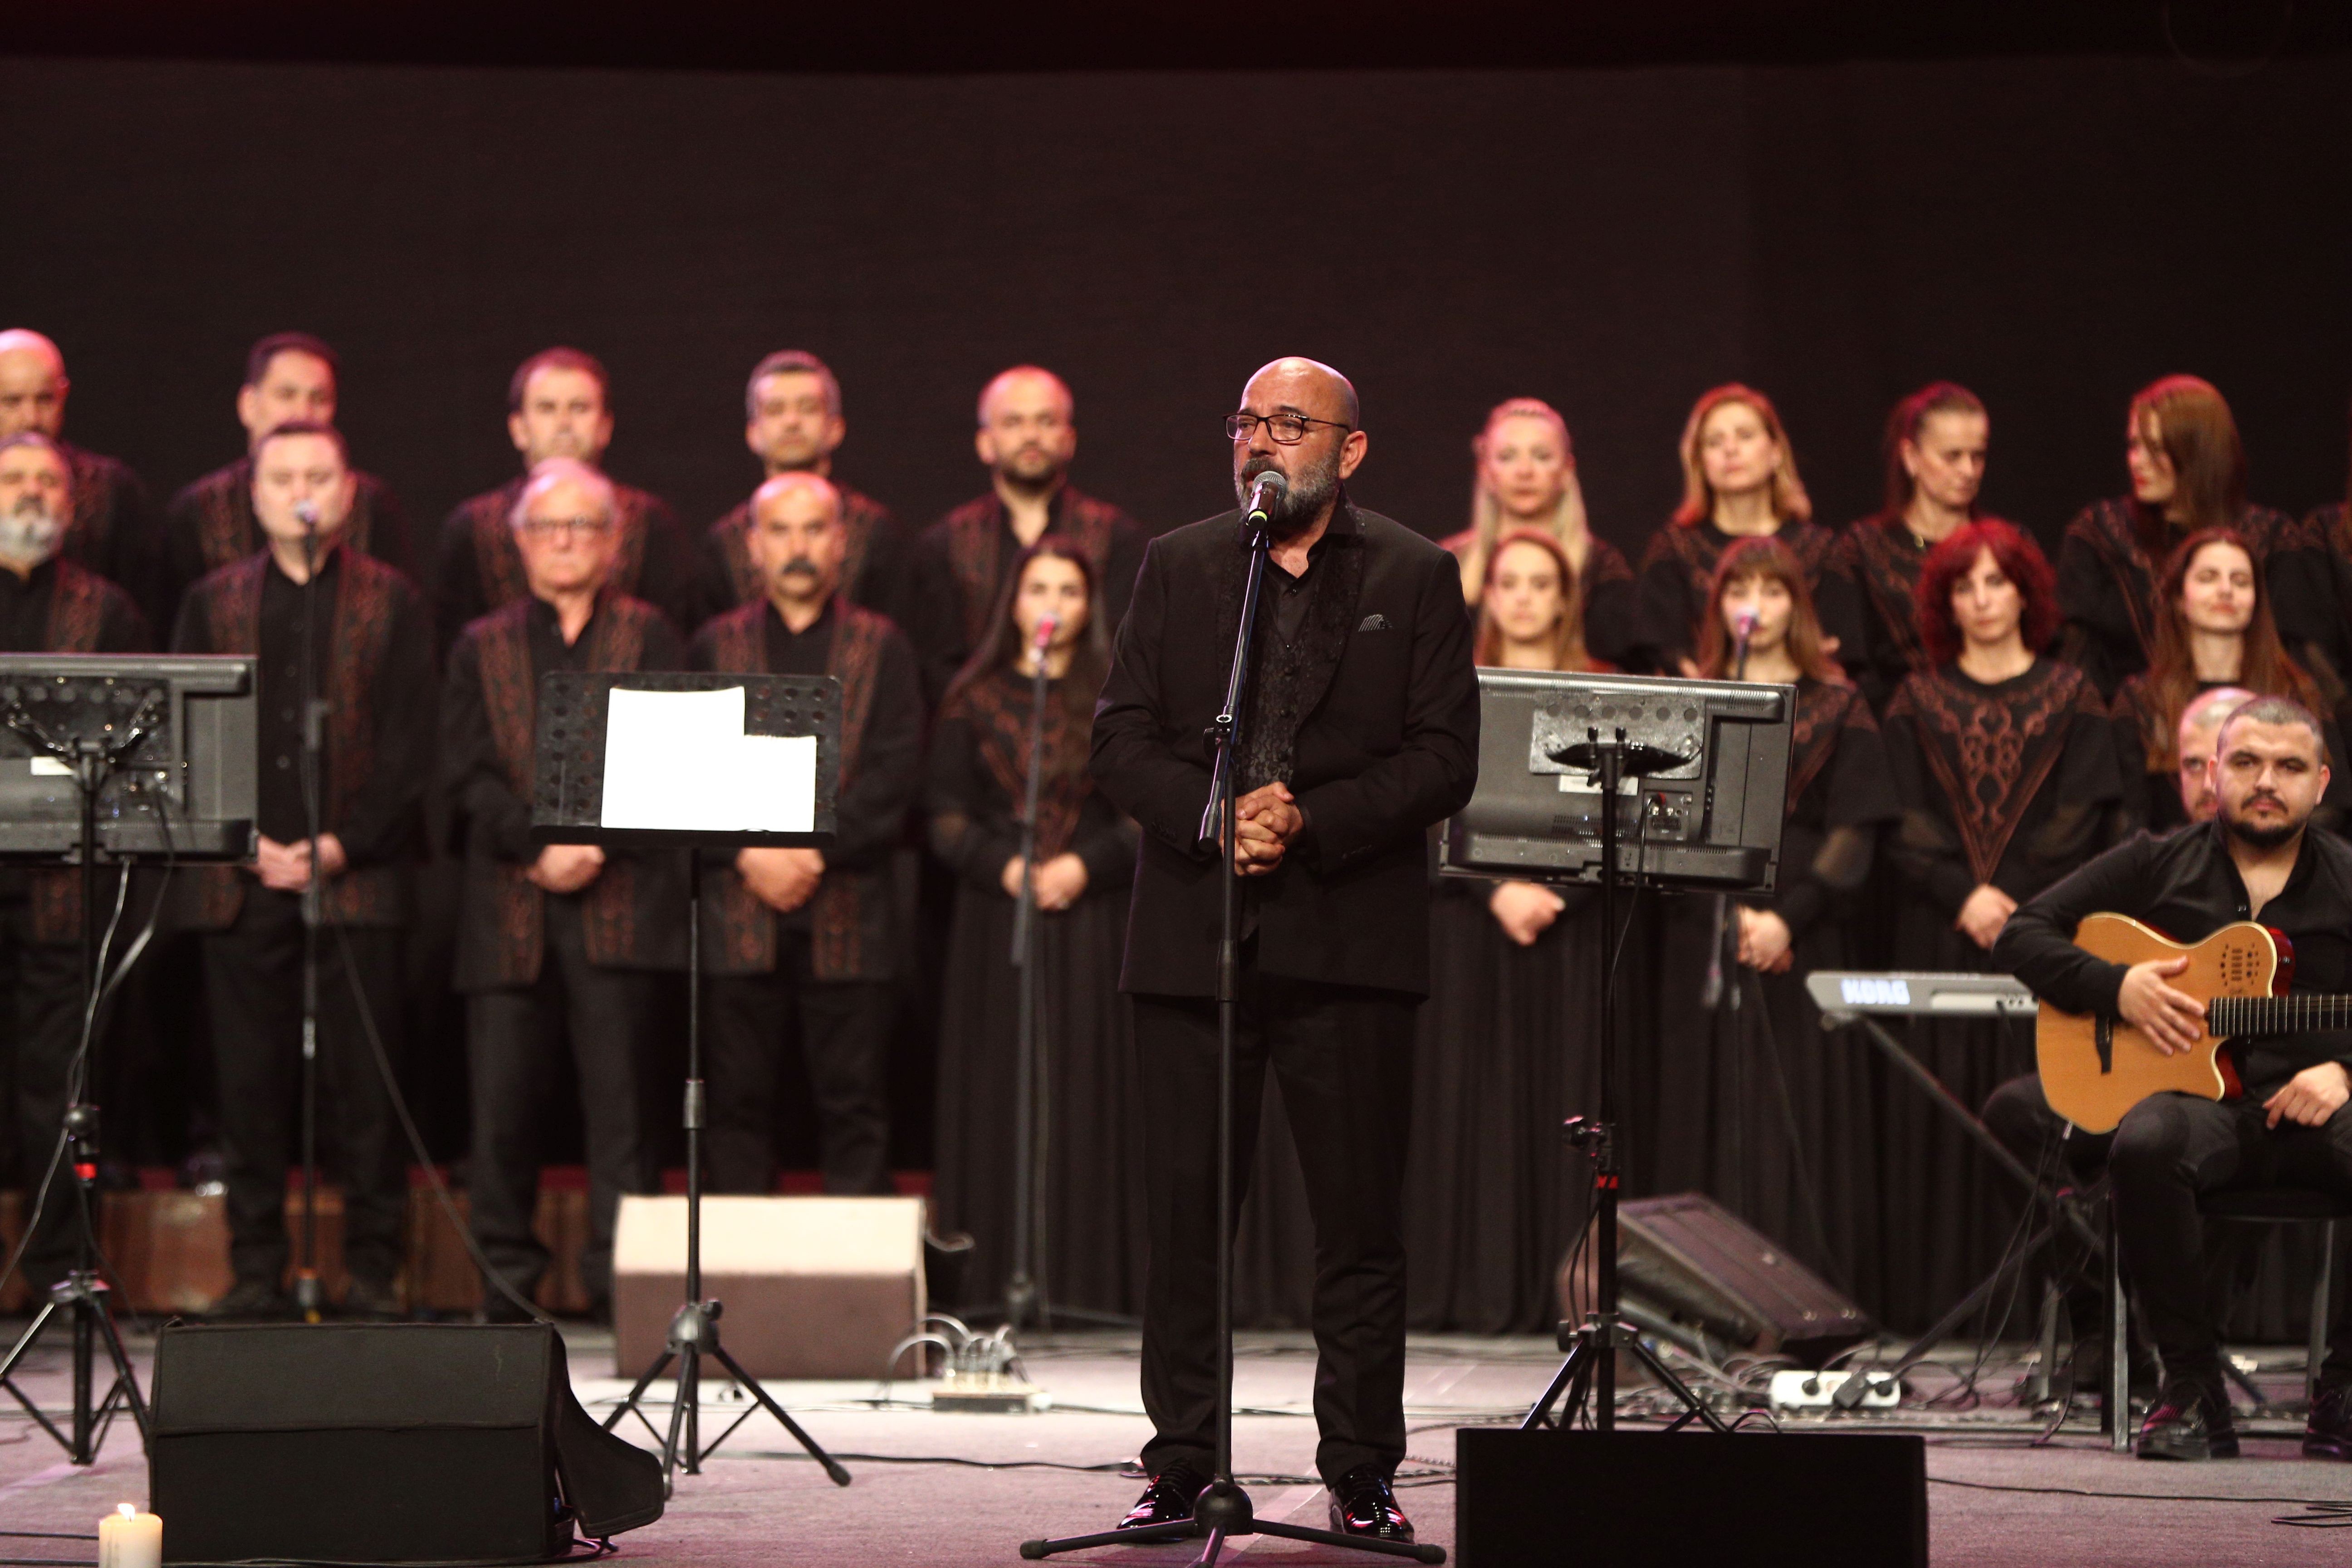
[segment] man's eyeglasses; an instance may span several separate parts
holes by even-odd
[[[545,519],[541,518],[526,518],[516,525],[518,531],[536,538],[570,537],[575,536],[596,537],[608,532],[613,525],[608,520],[594,518]]]
[[[1288,413],[1281,413],[1264,417],[1247,413],[1236,413],[1226,417],[1225,427],[1230,439],[1238,442],[1251,438],[1262,424],[1270,437],[1278,445],[1296,445],[1304,439],[1310,426],[1326,426],[1346,431],[1354,427],[1347,423],[1313,418]]]

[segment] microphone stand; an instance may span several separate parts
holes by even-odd
[[[1020,822],[1021,875],[1011,947],[1011,961],[1017,972],[1013,1258],[1003,1301],[1006,1329],[1025,1328],[1034,1311],[1040,1325],[1050,1328],[1051,1313],[1034,1261],[1040,1233],[1037,1173],[1049,1122],[1040,1096],[1036,1005],[1038,979],[1038,923],[1034,888],[1037,821],[1045,753],[1044,724],[1048,694],[1047,652],[1055,627],[1051,620],[1042,622],[1031,650],[1034,658],[1025,802]]]
[[[1231,1459],[1234,1402],[1233,1275],[1235,1042],[1239,1003],[1239,880],[1234,855],[1240,717],[1247,689],[1254,635],[1271,542],[1266,491],[1255,489],[1241,525],[1249,557],[1224,702],[1206,732],[1214,758],[1208,801],[1200,822],[1199,840],[1216,851],[1220,862],[1221,931],[1217,949],[1215,991],[1219,1031],[1217,1211],[1219,1222],[1216,1275],[1219,1402],[1213,1461],[1214,1478],[1194,1500],[1192,1518],[1160,1525],[1021,1543],[1024,1561],[1106,1545],[1147,1545],[1205,1535],[1205,1544],[1192,1568],[1214,1568],[1227,1542],[1235,1537],[1257,1534],[1434,1563],[1445,1562],[1444,1550],[1433,1544],[1378,1540],[1255,1518],[1248,1492],[1234,1479]]]
[[[1727,1009],[1732,1020],[1728,1047],[1732,1079],[1727,1205],[1735,1211],[1740,1208],[1747,1176],[1745,1050],[1738,1026],[1743,998],[1738,974],[1738,930],[1736,905],[1730,894],[1716,895],[1709,962],[1702,995],[1702,1007],[1711,1015]],[[1731,679],[1743,681],[1754,626],[1752,616],[1741,616]]]
[[[322,873],[318,845],[322,831],[321,786],[324,717],[329,705],[319,696],[316,663],[316,616],[320,555],[316,518],[305,517],[302,542],[305,568],[299,661],[299,709],[302,723],[300,784],[310,865],[300,900],[303,928],[300,1104],[300,1242],[294,1280],[296,1305],[305,1322],[315,1324],[322,1321],[323,1308],[317,1252],[317,1134],[319,981],[319,937],[323,917]]]

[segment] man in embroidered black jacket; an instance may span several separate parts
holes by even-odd
[[[48,437],[69,469],[71,510],[59,552],[64,558],[121,587],[152,622],[154,595],[161,586],[147,492],[139,476],[123,461],[69,443],[62,437],[70,384],[61,351],[49,338],[28,329],[0,331],[0,437],[29,432]]]
[[[80,871],[73,867],[7,868],[0,868],[0,994],[12,998],[5,1016],[13,1043],[14,1126],[8,1130],[20,1192],[36,1194],[58,1148],[71,1063],[79,1043],[82,994]],[[64,554],[79,511],[72,455],[45,434],[28,428],[0,437],[0,652],[137,653],[152,647],[146,623],[123,591]],[[52,1186],[22,1267],[37,1290],[55,1283],[73,1263],[72,1192],[62,1171]],[[111,889],[111,877],[102,871],[101,890]]]
[[[396,1063],[402,1042],[402,931],[410,915],[412,869],[422,852],[422,795],[431,768],[433,683],[429,620],[419,594],[400,572],[350,547],[345,534],[357,486],[332,427],[295,421],[264,436],[253,451],[253,510],[268,542],[263,551],[202,578],[184,597],[173,640],[176,652],[257,655],[259,854],[251,868],[214,867],[180,874],[187,925],[202,932],[236,1285],[215,1310],[225,1317],[272,1316],[285,1310],[287,1169],[298,1153],[295,1095],[299,1075],[305,889],[319,879],[319,1111],[344,1191],[346,1312],[374,1317],[397,1313],[408,1155],[361,1011],[361,992],[389,1058]],[[327,704],[315,841],[305,796],[301,693],[306,607],[317,696]],[[316,538],[306,538],[305,509],[316,517]]]
[[[580,1264],[593,1310],[609,1301],[614,1227],[622,1194],[649,1191],[653,1174],[640,1128],[640,1057],[655,1003],[656,971],[684,964],[683,861],[669,852],[610,851],[588,845],[535,845],[530,838],[535,705],[539,677],[551,670],[636,671],[682,668],[685,647],[658,610],[610,586],[622,518],[611,481],[585,464],[560,457],[542,463],[522,492],[509,523],[529,582],[529,595],[468,623],[450,653],[443,702],[442,774],[464,828],[466,865],[454,984],[467,998],[473,1143],[468,1166],[472,1228],[491,1267],[514,1294],[529,1300],[551,1258],[533,1231],[541,1139],[556,1074],[555,1051],[568,1047],[576,1068],[586,1134],[591,1231]],[[518,1306],[492,1289],[485,1306],[493,1320],[520,1317]]]
[[[1245,878],[1234,1139],[1246,1162],[1269,1063],[1280,1081],[1317,1229],[1318,1459],[1341,1529],[1394,1538],[1411,1533],[1388,1486],[1403,1452],[1404,1262],[1401,1211],[1415,1008],[1428,988],[1426,829],[1468,801],[1476,777],[1478,699],[1457,565],[1446,552],[1388,519],[1353,508],[1341,487],[1367,450],[1352,387],[1327,365],[1286,358],[1253,376],[1231,428],[1237,494],[1262,470],[1281,470],[1291,488],[1275,520],[1241,751],[1234,857]],[[1092,769],[1103,793],[1143,827],[1121,984],[1132,995],[1146,1120],[1150,1256],[1141,1386],[1157,1433],[1142,1455],[1155,1479],[1129,1523],[1185,1518],[1210,1467],[1217,1396],[1214,1289],[1218,1031],[1213,996],[1221,910],[1219,865],[1196,839],[1211,782],[1205,731],[1224,693],[1247,554],[1230,512],[1162,536],[1149,548],[1096,718]]]
[[[778,1070],[788,1036],[797,1034],[816,1109],[824,1190],[839,1194],[888,1194],[887,1052],[892,963],[890,857],[920,781],[924,713],[914,653],[887,618],[853,604],[841,588],[845,534],[838,492],[817,475],[792,471],[769,479],[754,496],[747,546],[769,589],[763,597],[708,623],[689,658],[694,668],[751,674],[836,676],[842,682],[842,757],[835,842],[825,849],[751,847],[717,856],[705,879],[709,1171],[715,1191],[761,1194],[773,1190],[772,1140]]]

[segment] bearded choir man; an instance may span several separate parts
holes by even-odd
[[[295,420],[264,435],[254,448],[252,509],[268,542],[259,552],[204,577],[184,599],[173,637],[175,652],[256,656],[258,721],[257,855],[251,865],[195,871],[184,923],[201,933],[236,1283],[215,1310],[223,1318],[257,1319],[285,1315],[287,1167],[298,1156],[305,921],[317,921],[319,1116],[342,1179],[348,1289],[341,1306],[350,1316],[397,1316],[408,1151],[400,1136],[387,1075],[396,1070],[402,1039],[402,930],[408,921],[434,735],[430,621],[418,593],[402,573],[351,547],[347,533],[357,489],[340,436],[327,425]],[[322,754],[313,775],[305,752],[305,665],[325,708]]]
[[[1890,413],[1885,435],[1885,497],[1882,511],[1857,521],[1836,535],[1824,571],[1843,585],[1831,601],[1846,618],[1843,625],[1825,620],[1822,630],[1838,640],[1838,658],[1875,711],[1882,711],[1903,678],[1930,667],[1916,623],[1916,595],[1922,564],[1933,547],[1979,515],[1978,500],[1986,472],[1990,420],[1982,402],[1965,386],[1937,381],[1905,397]]]
[[[2017,905],[2063,877],[2104,847],[2121,790],[2103,701],[2085,673],[2043,654],[2060,618],[2053,574],[2037,545],[2010,524],[1985,519],[1957,531],[1927,555],[1917,595],[1918,625],[1934,668],[1905,679],[1882,724],[1903,818],[1885,846],[1902,885],[1894,941],[1894,967],[1916,972],[1992,972],[1991,946]],[[1897,1092],[1888,1098],[1882,1163],[1889,1287],[1886,1321],[1912,1325],[1933,1318],[1991,1268],[2003,1244],[2012,1189],[1923,1098]],[[2022,1071],[2032,1057],[2032,1031],[2003,1021],[1913,1020],[1908,1034],[1913,1055],[1966,1103],[1980,1103],[1995,1085]]]
[[[2247,463],[2232,412],[2216,387],[2192,375],[2164,376],[2135,395],[2127,412],[2126,454],[2129,493],[2095,502],[2070,522],[2062,540],[2056,577],[2063,621],[2058,652],[2090,676],[2105,698],[2111,699],[2126,678],[2148,668],[2154,658],[2163,565],[2189,534],[2217,527],[2233,531],[2266,579],[2279,636],[2287,651],[2301,658],[2317,648],[2320,667],[2338,678],[2325,652],[2340,639],[2326,547],[2282,512],[2249,503]]]
[[[0,868],[0,958],[12,1051],[14,1175],[22,1193],[37,1193],[59,1145],[72,1060],[79,1047],[83,994],[81,954],[82,907],[79,868]],[[57,441],[37,430],[22,429],[0,437],[0,651],[89,654],[142,652],[152,647],[146,624],[126,593],[62,553],[76,512],[74,464]],[[74,1258],[71,1191],[62,1172],[52,1185],[22,1265],[28,1283],[38,1292],[62,1279]]]
[[[932,847],[957,877],[940,1043],[936,1199],[943,1224],[975,1238],[963,1296],[969,1304],[1004,1304],[1013,1269],[1025,1264],[1031,1284],[1047,1307],[1132,1315],[1142,1310],[1147,1226],[1143,1204],[1142,1141],[1130,1005],[1117,985],[1137,847],[1137,827],[1097,789],[1087,768],[1093,714],[1109,664],[1109,640],[1087,556],[1051,534],[1024,553],[1000,602],[996,628],[950,689],[933,730],[928,801]],[[1021,973],[1013,949],[1024,876],[1030,877],[1037,920],[1031,1256],[1015,1259],[1019,1019]],[[1041,723],[1034,872],[1024,863],[1021,828],[1031,768],[1033,722]],[[1034,696],[1042,661],[1046,691],[1042,713]]]
[[[167,505],[163,532],[157,613],[175,615],[183,595],[201,576],[249,559],[268,545],[254,508],[254,447],[270,432],[293,420],[334,426],[339,405],[340,361],[333,348],[309,333],[281,331],[258,340],[249,352],[234,410],[247,437],[247,454],[183,488]],[[388,484],[373,474],[352,468],[353,492],[341,536],[345,544],[407,573],[415,564],[405,517]]]
[[[1655,1125],[1633,1144],[1653,1191],[1703,1190],[1879,1310],[1876,1161],[1883,1077],[1865,1046],[1825,1034],[1802,981],[1811,970],[1853,967],[1850,929],[1884,827],[1901,816],[1879,727],[1863,694],[1828,653],[1801,562],[1775,538],[1736,541],[1719,557],[1696,659],[1702,677],[1794,686],[1797,693],[1778,884],[1769,896],[1680,896],[1669,904],[1662,946],[1657,1050],[1650,1057]]]
[[[1586,1164],[1559,1135],[1565,1117],[1599,1111],[1601,986],[1593,955],[1603,940],[1598,889],[1497,879],[1442,877],[1432,898],[1432,993],[1418,1019],[1412,1100],[1416,1112],[1405,1184],[1408,1321],[1418,1331],[1492,1333],[1540,1331],[1559,1320],[1553,1271],[1581,1215]],[[1474,657],[1480,666],[1549,671],[1608,672],[1586,652],[1580,610],[1590,602],[1562,541],[1549,528],[1503,531],[1484,546]],[[1629,942],[1620,1001],[1646,994],[1638,978],[1654,957],[1646,924]],[[1498,438],[1507,445],[1542,428],[1514,416]]]
[[[508,523],[523,569],[526,595],[467,624],[450,652],[443,706],[442,776],[464,826],[465,867],[455,985],[466,996],[473,1141],[468,1168],[472,1230],[495,1275],[485,1282],[485,1313],[494,1321],[520,1321],[551,1258],[532,1229],[541,1145],[561,1050],[573,1062],[585,1124],[591,1226],[581,1261],[582,1279],[597,1316],[609,1312],[614,1228],[621,1194],[648,1191],[653,1176],[641,1127],[639,1050],[650,1026],[658,971],[684,966],[684,865],[669,854],[532,842],[533,745],[538,679],[551,670],[627,672],[681,668],[685,647],[659,610],[613,587],[623,508],[611,482],[584,462],[550,458],[521,489]]]
[[[832,370],[814,353],[794,350],[770,353],[754,367],[746,387],[745,444],[763,466],[765,479],[800,471],[827,479],[839,498],[843,540],[841,587],[851,602],[906,626],[912,622],[908,599],[914,538],[881,503],[835,479],[832,459],[847,435],[840,385]],[[748,499],[712,524],[705,538],[705,605],[714,614],[725,607],[766,602],[770,588],[752,555],[753,506]]]
[[[693,668],[730,673],[836,677],[841,683],[841,760],[834,842],[826,848],[753,847],[714,856],[705,876],[705,1011],[710,1100],[709,1170],[714,1191],[761,1194],[773,1190],[775,1106],[788,1038],[797,1037],[817,1116],[823,1187],[827,1194],[873,1196],[895,1192],[888,1167],[887,1065],[895,943],[890,858],[920,785],[924,714],[915,655],[891,621],[850,601],[841,588],[846,538],[839,493],[822,476],[791,471],[770,479],[754,496],[748,548],[768,585],[764,597],[709,622],[692,645]]]
[[[578,349],[558,346],[525,359],[509,380],[507,428],[523,471],[501,486],[459,502],[441,525],[435,567],[436,609],[445,645],[476,617],[531,597],[527,574],[511,523],[523,492],[541,464],[557,458],[599,471],[615,429],[608,375],[601,362]],[[609,480],[616,518],[608,586],[656,606],[677,629],[691,630],[704,616],[700,571],[693,543],[667,502],[646,491]]]
[[[1630,655],[1635,668],[1689,675],[1695,668],[1694,647],[1704,628],[1716,565],[1723,551],[1740,537],[1775,537],[1801,562],[1809,591],[1831,604],[1830,622],[1843,626],[1850,618],[1839,604],[1842,587],[1822,585],[1822,575],[1835,534],[1811,519],[1811,507],[1782,422],[1769,397],[1736,382],[1704,392],[1694,405],[1679,442],[1684,497],[1670,521],[1652,536],[1638,566],[1637,645]]]
[[[72,510],[58,552],[66,559],[124,589],[153,625],[154,596],[160,585],[147,493],[138,475],[123,461],[66,442],[62,434],[70,384],[61,350],[38,331],[20,328],[0,331],[0,438],[27,432],[47,437],[69,469]]]
[[[1118,508],[1082,492],[1067,480],[1077,443],[1072,393],[1056,374],[1035,365],[1008,368],[990,382],[979,398],[975,451],[992,475],[989,492],[952,510],[920,534],[917,542],[915,574],[916,617],[910,626],[923,661],[926,693],[935,702],[988,635],[1009,574],[1020,553],[1049,532],[1071,542],[1085,555],[1098,584],[1113,634],[1125,616],[1148,538],[1145,529]]]

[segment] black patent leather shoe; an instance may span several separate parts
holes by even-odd
[[[1339,1534],[1409,1543],[1415,1539],[1412,1526],[1395,1500],[1390,1479],[1378,1466],[1368,1462],[1350,1470],[1329,1489],[1331,1530]]]
[[[2308,1457],[2352,1461],[2352,1384],[2321,1385],[2307,1419],[2302,1451]]]
[[[2168,1381],[2158,1405],[2145,1419],[2134,1448],[2137,1458],[2147,1459],[2194,1461],[2239,1458],[2240,1447],[2227,1397],[2196,1385]]]
[[[1207,1479],[1189,1465],[1177,1463],[1158,1474],[1116,1529],[1123,1531],[1181,1523],[1192,1519],[1195,1500],[1208,1484]]]

